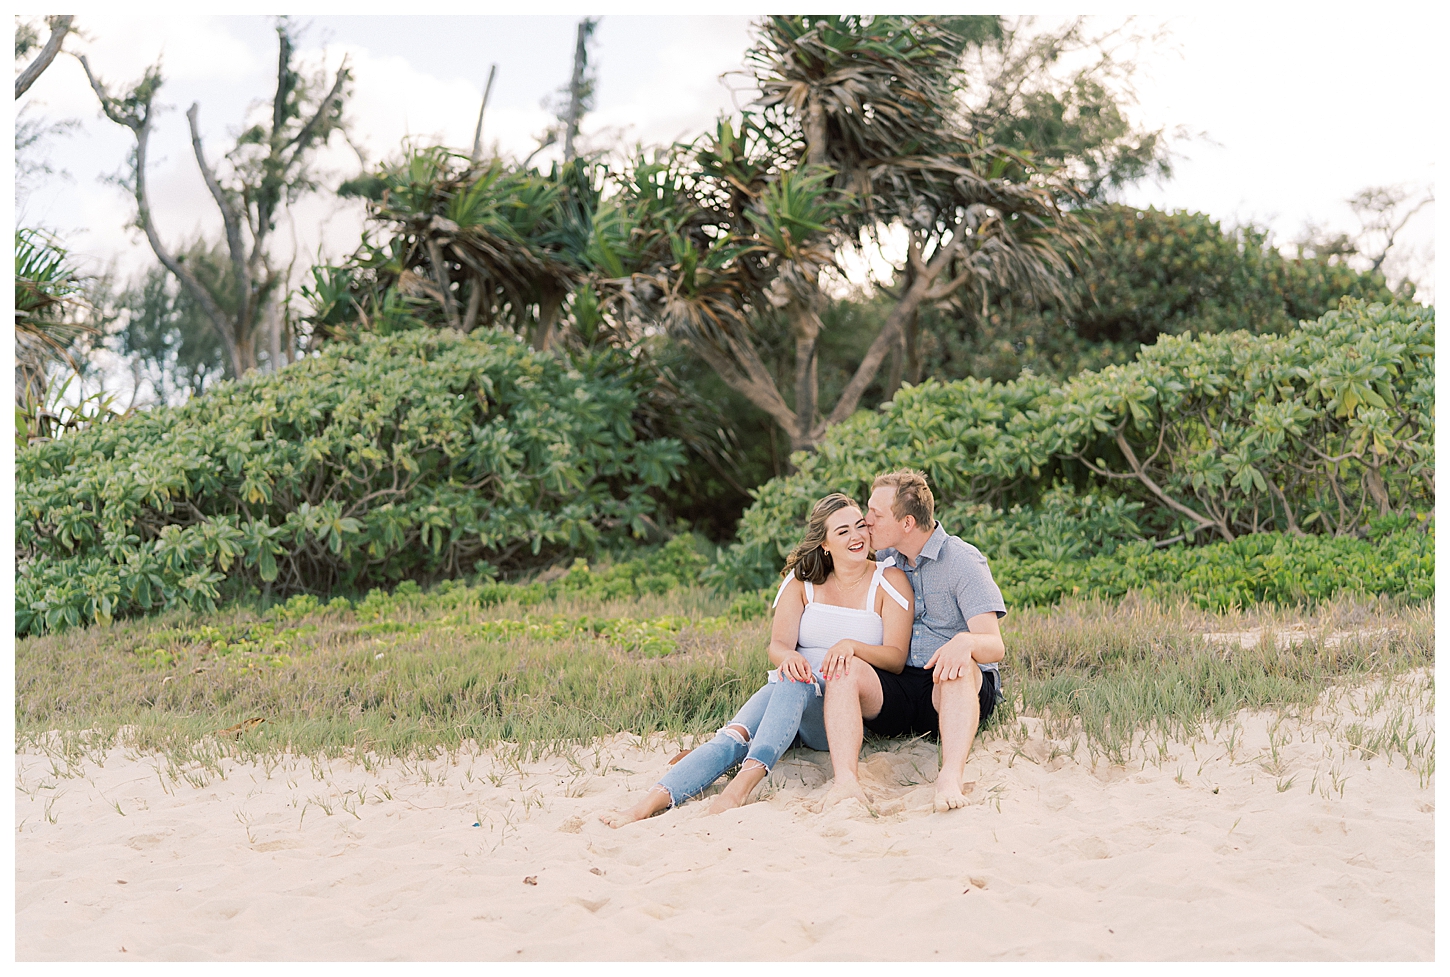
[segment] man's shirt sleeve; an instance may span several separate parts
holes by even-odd
[[[999,619],[1007,613],[1000,589],[993,579],[986,559],[976,548],[965,543],[965,551],[960,562],[961,570],[957,580],[956,596],[964,622],[981,613],[995,612]]]

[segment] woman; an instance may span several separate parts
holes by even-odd
[[[777,597],[768,656],[775,667],[766,683],[712,740],[685,755],[631,809],[600,815],[612,828],[648,817],[698,796],[729,768],[741,763],[740,771],[713,803],[710,814],[742,805],[798,735],[808,748],[827,751],[822,705],[825,677],[843,674],[855,659],[899,673],[907,660],[912,624],[912,591],[903,572],[889,563],[870,560],[869,535],[859,506],[838,492],[822,499],[813,506],[804,538],[787,559]]]

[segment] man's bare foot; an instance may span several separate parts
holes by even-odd
[[[714,815],[739,807],[748,801],[750,795],[757,785],[764,779],[768,772],[762,764],[748,759],[742,768],[721,793],[713,800],[708,813]]]
[[[667,790],[658,786],[650,789],[638,803],[630,808],[618,811],[601,813],[598,819],[614,829],[630,823],[647,818],[668,809],[670,805],[670,796]]]
[[[944,781],[939,780],[935,786],[935,794],[933,803],[934,811],[940,813],[965,806],[966,799],[961,789],[960,783],[955,783],[950,780]]]
[[[854,798],[869,810],[870,802],[858,781],[844,781],[838,779],[828,792],[821,804],[820,810],[824,811],[843,801]]]

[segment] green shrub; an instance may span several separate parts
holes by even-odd
[[[1175,546],[1155,550],[1150,543],[1129,543],[1111,555],[1076,561],[1005,559],[991,564],[1008,607],[1051,605],[1066,597],[1120,598],[1132,590],[1149,597],[1186,598],[1205,610],[1243,608],[1258,604],[1314,604],[1344,593],[1426,600],[1434,595],[1434,538],[1418,528],[1398,530],[1377,540],[1343,537],[1263,533],[1198,547]]]
[[[282,594],[358,591],[407,579],[423,580],[526,569],[571,553],[588,554],[644,534],[655,503],[650,493],[667,484],[682,461],[677,442],[636,439],[632,422],[637,392],[610,376],[585,376],[554,357],[536,354],[512,337],[488,333],[477,339],[419,331],[328,346],[323,353],[274,374],[219,385],[180,408],[161,408],[57,442],[28,448],[17,456],[16,543],[16,632],[34,633],[168,607],[212,608],[224,586],[265,585]]]
[[[946,528],[998,555],[1086,558],[1133,539],[1208,541],[1268,532],[1362,534],[1373,519],[1433,509],[1433,310],[1346,300],[1341,307],[1284,335],[1226,334],[1164,337],[1128,365],[1087,372],[1059,385],[1028,374],[1006,384],[971,379],[906,387],[877,413],[862,412],[830,431],[816,453],[794,455],[797,473],[764,484],[739,524],[739,542],[724,553],[712,579],[725,591],[767,586],[797,539],[811,502],[834,490],[865,499],[874,475],[902,466],[926,470]]]
[[[985,308],[979,299],[923,309],[920,323],[922,375],[948,379],[972,377],[1005,381],[1029,368],[1040,374],[1065,378],[1081,371],[1130,361],[1143,343],[1154,343],[1161,334],[1212,333],[1236,330],[1283,333],[1338,306],[1342,296],[1389,303],[1395,297],[1379,272],[1361,272],[1325,255],[1290,257],[1280,252],[1263,230],[1252,226],[1226,230],[1205,214],[1104,205],[1078,211],[1098,237],[1075,278],[1075,302],[1039,307],[1006,290],[990,290]]]
[[[1150,344],[1162,333],[1245,330],[1253,332],[1288,332],[1299,320],[1316,318],[1336,306],[1343,295],[1379,302],[1393,298],[1381,273],[1361,273],[1344,264],[1321,257],[1288,258],[1270,243],[1267,231],[1251,226],[1225,232],[1218,223],[1203,213],[1171,212],[1111,205],[1089,212],[1099,242],[1084,278],[1091,295],[1072,325],[1086,339]]]
[[[1218,611],[1264,605],[1314,605],[1347,594],[1425,601],[1434,595],[1434,538],[1417,519],[1391,519],[1384,524],[1394,528],[1375,539],[1264,533],[1192,548],[1179,544],[1161,549],[1146,541],[1124,543],[1111,554],[1076,560],[1010,557],[991,560],[991,570],[1009,609],[1053,605],[1066,598],[1120,599],[1131,592],[1147,598],[1186,599],[1201,609]],[[747,621],[770,616],[774,585],[736,595],[727,617]]]

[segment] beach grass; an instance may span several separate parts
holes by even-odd
[[[689,740],[721,726],[764,678],[769,622],[731,620],[728,600],[690,588],[622,600],[558,599],[531,606],[393,602],[374,612],[347,604],[307,607],[299,616],[244,605],[208,615],[178,613],[20,640],[15,656],[17,745],[40,744],[62,756],[101,751],[121,737],[128,747],[207,765],[220,756],[267,757],[285,753],[325,757],[416,758],[505,743],[531,756],[623,732]],[[1307,608],[1262,607],[1219,613],[1130,596],[1118,601],[1077,601],[1014,612],[1003,620],[1005,698],[982,735],[1014,736],[1025,716],[1042,719],[1049,732],[1118,763],[1159,741],[1191,739],[1243,709],[1305,710],[1328,691],[1433,666],[1433,610],[1430,604],[1344,598]],[[1350,730],[1371,748],[1396,748],[1394,729]],[[1399,743],[1433,773],[1433,740]],[[257,717],[265,721],[224,733]]]

